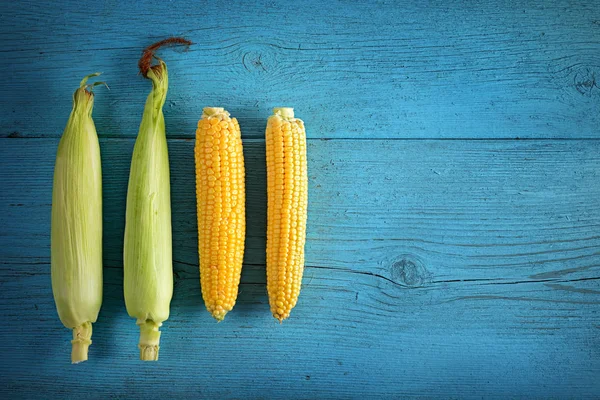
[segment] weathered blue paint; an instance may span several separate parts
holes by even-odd
[[[4,73],[0,99],[0,135],[59,136],[70,108],[67,101],[76,82],[91,71],[102,71],[112,90],[97,99],[95,116],[101,135],[114,137],[135,136],[148,83],[137,75],[136,62],[145,46],[168,35],[182,35],[197,43],[186,52],[164,52],[170,67],[171,88],[164,115],[171,121],[171,135],[191,138],[203,105],[227,106],[245,125],[244,137],[260,138],[272,106],[293,105],[312,128],[309,133],[312,138],[482,138],[598,138],[600,122],[600,66],[600,2],[556,0],[533,6],[520,1],[488,1],[466,6],[463,1],[439,1],[409,4],[380,1],[274,1],[230,2],[106,1],[98,5],[94,2],[66,0],[47,7],[38,0],[5,2],[1,16],[2,36],[0,68]],[[36,94],[46,95],[50,102],[38,102]]]
[[[551,2],[542,7],[513,2],[403,4],[388,2],[257,2],[252,7],[216,1],[205,4],[166,2],[64,2],[49,7],[28,1],[5,4],[0,19],[0,68],[3,72],[0,94],[0,398],[162,397],[249,398],[487,398],[528,397],[591,398],[600,396],[600,118],[599,62],[600,6],[591,2]],[[187,52],[164,50],[171,74],[171,87],[165,111],[171,157],[175,284],[172,315],[164,325],[160,361],[154,365],[138,362],[137,328],[125,310],[122,291],[122,243],[127,179],[133,144],[149,83],[136,75],[136,60],[145,45],[169,35],[183,35],[197,43]],[[104,179],[104,222],[105,298],[86,364],[69,365],[70,332],[61,325],[54,308],[49,277],[49,230],[52,174],[56,147],[70,109],[70,97],[82,75],[101,69],[112,90],[97,89],[95,120],[101,139]],[[238,303],[223,323],[216,324],[203,308],[197,263],[193,152],[193,131],[203,105],[226,106],[241,122],[247,166],[247,247]],[[289,320],[280,325],[269,315],[264,268],[266,192],[263,131],[270,106],[291,104],[308,125],[310,194],[306,271],[301,299]]]

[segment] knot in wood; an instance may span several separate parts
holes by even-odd
[[[587,97],[591,97],[595,94],[600,94],[600,88],[598,83],[596,79],[596,74],[594,70],[590,68],[584,68],[577,71],[574,76],[574,84],[577,91],[582,95]]]
[[[419,287],[428,281],[431,276],[421,261],[416,257],[407,255],[403,255],[391,263],[391,273],[392,279],[400,284],[403,284],[410,287]]]
[[[242,59],[242,63],[245,69],[249,72],[255,73],[256,72],[260,73],[264,72],[268,72],[270,65],[270,60],[269,53],[261,50],[250,50],[243,53]]]

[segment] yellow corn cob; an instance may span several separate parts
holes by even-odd
[[[237,297],[243,258],[245,234],[245,170],[240,129],[237,120],[230,118],[229,113],[222,108],[204,108],[202,118],[198,123],[195,148],[197,208],[201,287],[206,307],[213,317],[220,322],[233,307]]]
[[[293,108],[274,108],[274,114],[268,119],[266,135],[267,187],[268,196],[267,227],[267,287],[271,312],[280,322],[288,317],[292,308],[296,305],[300,290],[304,264],[304,250],[306,231],[308,189],[307,176],[306,141],[305,129],[303,121],[294,117]]]

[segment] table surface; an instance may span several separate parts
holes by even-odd
[[[536,5],[526,1],[483,1],[477,5],[454,1],[415,2],[287,1],[226,2],[104,1],[66,1],[44,4],[39,1],[5,2],[0,17],[0,185],[0,359],[0,398],[132,398],[136,397],[275,398],[382,398],[599,397],[600,388],[600,2],[555,0]],[[170,67],[170,88],[165,109],[171,166],[175,285],[170,318],[164,323],[160,360],[151,364],[138,361],[138,327],[125,311],[122,282],[122,248],[126,190],[132,150],[150,83],[137,74],[137,60],[145,46],[174,34],[194,41],[188,51],[172,48],[159,51]],[[70,365],[70,332],[59,323],[50,285],[50,220],[52,176],[57,144],[70,112],[72,93],[84,75],[100,70],[111,89],[97,88],[94,117],[101,143],[104,193],[104,299],[87,363]],[[225,106],[241,123],[247,174],[247,227],[246,250],[237,306],[218,324],[205,311],[199,285],[193,155],[195,126],[204,106]],[[270,315],[265,287],[266,185],[264,127],[273,106],[292,106],[307,125],[310,200],[303,290],[290,319],[279,325]]]

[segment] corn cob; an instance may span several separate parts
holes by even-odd
[[[166,64],[160,58],[158,65],[150,67],[150,62],[154,51],[163,44],[180,43],[182,39],[168,39],[147,48],[139,63],[142,74],[152,81],[153,87],[146,102],[138,136],[136,140],[133,153],[128,187],[124,247],[124,293],[127,311],[130,316],[136,319],[140,329],[140,338],[139,342],[140,358],[145,361],[153,361],[158,359],[160,336],[159,328],[168,317],[173,288],[172,248],[170,182],[169,162],[163,110],[168,88],[168,72]]]
[[[237,120],[230,118],[229,113],[222,108],[204,108],[202,118],[197,125],[195,150],[197,208],[200,270],[202,293],[207,309],[218,322],[233,308],[237,297],[243,258],[245,234],[245,170],[240,129]]]
[[[307,176],[306,141],[305,129],[303,121],[294,117],[293,108],[274,108],[274,114],[268,120],[266,131],[267,191],[268,199],[267,222],[267,288],[271,312],[280,322],[288,317],[292,308],[296,305],[300,290],[304,266],[304,251],[306,227],[308,191]]]
[[[96,73],[85,77],[73,97],[73,107],[66,127],[59,144],[54,173],[51,225],[51,276],[53,293],[59,317],[66,328],[73,329],[72,352],[71,359],[74,364],[88,359],[88,348],[91,343],[92,323],[96,322],[102,301],[102,193],[100,149],[92,115],[94,96],[87,88],[102,83],[86,84],[89,77],[100,75]]]

